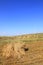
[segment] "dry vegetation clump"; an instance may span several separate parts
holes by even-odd
[[[23,48],[25,45],[24,43],[10,43],[12,44],[8,44],[4,45],[2,52],[3,50],[3,56],[7,57],[14,56],[15,57],[16,55],[19,59],[21,56],[21,55],[25,55],[25,52]]]
[[[8,57],[11,55],[12,51],[12,44],[8,44],[4,45],[4,46],[2,50],[3,54],[3,56]]]

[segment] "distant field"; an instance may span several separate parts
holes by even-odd
[[[40,34],[31,34],[23,35],[19,36],[21,35],[17,36],[8,37],[4,36],[0,37],[0,44],[10,43],[15,42],[23,42],[28,43],[32,41],[43,41],[43,33],[38,33]]]
[[[31,34],[21,35],[9,37],[3,36],[1,37],[0,35],[0,65],[43,65],[43,33],[40,33],[36,34]],[[26,47],[27,49],[28,47],[28,51],[25,51],[25,56],[24,54],[23,58],[21,54],[21,58],[17,59],[19,58],[13,58],[15,57],[11,56],[8,58],[2,56],[3,52],[2,54],[3,47],[7,44],[12,44],[12,45],[17,43],[25,43]],[[5,49],[6,49],[6,48],[5,47]]]

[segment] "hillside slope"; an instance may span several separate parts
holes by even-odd
[[[0,65],[43,65],[43,33],[38,33],[40,34],[30,34],[18,36],[8,37],[0,37]]]

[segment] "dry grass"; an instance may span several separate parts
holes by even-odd
[[[0,37],[0,65],[43,65],[43,33],[39,33],[41,34],[33,34],[27,35],[29,34],[20,36],[6,37]]]

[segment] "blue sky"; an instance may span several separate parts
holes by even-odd
[[[2,35],[3,36],[10,35],[14,35],[25,34],[36,33],[40,33],[41,32],[42,34],[43,30],[43,0],[0,0],[0,37]]]

